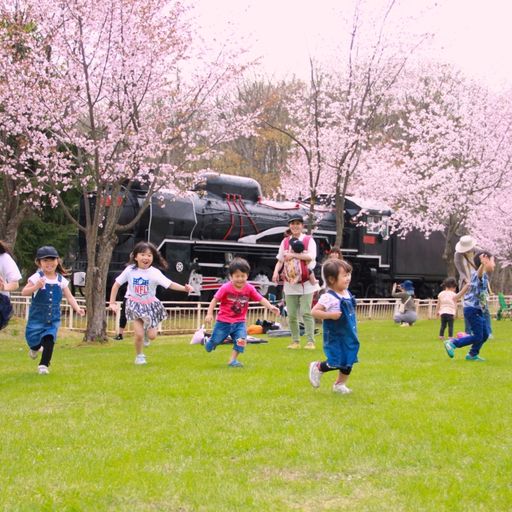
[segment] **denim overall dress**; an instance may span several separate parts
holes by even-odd
[[[52,336],[54,342],[56,341],[61,319],[61,303],[63,295],[61,286],[62,276],[57,274],[58,280],[58,284],[47,284],[33,295],[29,311],[29,316],[26,328],[26,341],[30,347],[36,347],[40,346],[42,338],[46,336]],[[38,273],[43,277],[43,272]]]
[[[332,290],[327,291],[340,301],[340,309],[342,316],[337,320],[332,320],[328,319],[323,321],[323,347],[329,366],[339,368],[346,367],[350,367],[358,361],[357,356],[360,345],[357,334],[357,327],[355,310],[356,306],[356,299],[349,293],[351,298],[341,298]]]

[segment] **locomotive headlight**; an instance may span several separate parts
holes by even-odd
[[[175,266],[177,272],[182,273],[184,269],[184,265],[183,262],[179,261],[178,261]]]

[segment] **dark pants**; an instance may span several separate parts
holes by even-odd
[[[464,308],[464,316],[470,326],[472,334],[461,338],[452,340],[453,345],[458,348],[469,345],[472,345],[469,353],[472,357],[478,355],[482,346],[488,338],[490,333],[490,325],[488,316],[482,311],[479,309],[470,307],[468,308]]]
[[[439,335],[444,338],[444,334],[446,326],[448,326],[448,335],[451,339],[453,337],[454,315],[445,313],[440,315],[441,321],[441,325]]]
[[[54,344],[55,344],[52,336],[46,336],[42,339],[40,344],[30,348],[35,351],[36,351],[43,347],[43,351],[39,365],[49,366],[53,354]]]
[[[120,310],[120,321],[119,326],[122,330],[123,329],[125,328],[127,324],[126,311],[125,312],[126,304],[126,298],[123,298],[123,299]]]

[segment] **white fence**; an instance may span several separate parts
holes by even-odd
[[[191,302],[181,301],[179,302],[163,302],[168,314],[168,318],[162,322],[160,328],[161,332],[168,334],[179,334],[192,333],[203,324],[208,307],[208,302]],[[398,304],[398,300],[391,298],[369,298],[357,300],[357,312],[358,320],[391,320]],[[84,331],[86,324],[86,317],[80,317],[76,315],[65,299],[62,305],[62,326],[73,330]],[[415,302],[418,319],[434,319],[437,300],[433,299],[423,300],[416,299]],[[246,321],[252,325],[257,319],[264,320],[274,320],[275,318],[269,311],[258,303],[251,303]],[[30,297],[23,297],[18,294],[11,294],[11,301],[13,305],[15,316],[27,319],[30,301]],[[106,316],[107,326],[107,333],[114,334],[118,331],[120,315],[108,312]],[[489,302],[491,314],[495,315],[499,308],[498,296],[491,296]],[[77,298],[77,302],[85,308],[85,302],[83,298]],[[458,317],[462,317],[462,306],[459,305]],[[507,296],[506,301],[510,303],[512,296]],[[125,332],[131,332],[129,323]]]

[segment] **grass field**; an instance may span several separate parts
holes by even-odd
[[[464,361],[465,350],[459,350],[450,361],[437,337],[438,322],[424,321],[407,330],[384,321],[360,323],[361,358],[350,379],[351,395],[335,395],[330,388],[335,374],[324,375],[320,390],[311,388],[306,374],[309,361],[322,358],[322,351],[287,351],[287,338],[250,346],[241,359],[247,365],[242,369],[226,368],[229,347],[223,346],[208,355],[201,346],[188,345],[189,337],[160,337],[147,350],[148,366],[135,367],[132,340],[102,345],[82,345],[78,336],[62,330],[49,376],[36,375],[37,362],[28,359],[21,322],[13,322],[0,336],[1,443],[0,448],[0,511],[489,511],[512,510],[512,425],[510,412],[512,399],[512,321],[494,322],[494,338],[482,348],[486,363]]]

